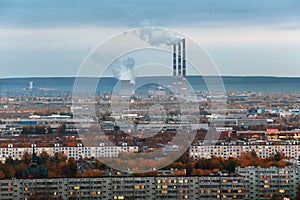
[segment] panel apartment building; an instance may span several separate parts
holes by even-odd
[[[295,199],[296,195],[300,171],[300,167],[296,166],[291,166],[282,168],[274,167],[267,168],[255,167],[237,168],[235,174],[218,173],[207,176],[188,176],[190,177],[174,176],[142,177],[112,177],[90,178],[63,178],[41,179],[20,179],[0,180],[0,200],[21,200],[46,199],[51,198],[55,200],[62,199],[80,199],[84,200],[97,199],[128,199],[141,199],[145,200],[168,199],[172,200],[177,199],[207,200],[220,199],[270,200],[272,196],[276,194],[281,199]]]
[[[213,176],[187,177],[114,177],[92,178],[74,178],[40,179],[22,179],[0,180],[0,200],[21,200],[46,199],[50,198],[55,199],[80,199],[84,200],[99,199],[105,199],[109,200],[116,199],[141,199],[145,200],[168,199],[204,199],[208,200],[215,199],[246,199],[248,192],[245,188],[244,178],[238,175],[218,174]]]
[[[278,152],[283,153],[287,157],[295,159],[300,159],[300,145],[298,144],[258,144],[260,143],[253,144],[249,143],[243,144],[228,143],[212,145],[200,143],[190,146],[189,151],[189,156],[195,159],[202,158],[210,158],[214,156],[219,157],[227,158],[231,157],[238,158],[244,153],[255,151],[258,157],[264,158],[268,158],[272,156]]]

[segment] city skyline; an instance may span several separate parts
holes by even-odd
[[[300,62],[298,54],[300,50],[300,2],[296,0],[226,0],[163,0],[128,0],[124,1],[92,0],[0,0],[0,196],[1,200],[47,199],[51,200],[74,199],[116,199],[121,200],[144,199],[189,199],[300,200]]]

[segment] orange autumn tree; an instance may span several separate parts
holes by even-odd
[[[272,166],[283,167],[291,165],[291,163],[285,162],[281,160],[285,157],[284,156],[283,154],[278,152],[273,155],[272,157],[268,158],[263,158],[257,157],[255,153],[251,152],[249,152],[241,155],[241,156],[238,160],[241,167],[253,166],[268,167]]]

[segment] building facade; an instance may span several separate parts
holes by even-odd
[[[168,199],[172,200],[177,199],[207,200],[218,199],[269,200],[276,194],[280,199],[295,199],[296,195],[300,171],[300,167],[294,166],[290,166],[282,168],[274,167],[267,168],[255,167],[237,168],[235,174],[230,174],[218,172],[207,176],[192,176],[188,177],[180,176],[142,177],[111,177],[89,178],[63,178],[41,179],[20,179],[0,180],[0,200],[15,200],[52,199],[84,199],[88,200],[93,199],[128,199],[141,199],[145,200]]]
[[[244,183],[243,177],[236,175],[219,174],[212,176],[190,177],[114,177],[92,178],[84,178],[40,179],[22,179],[0,180],[0,200],[11,200],[50,199],[84,199],[88,200],[93,199],[106,199],[110,200],[115,199],[141,199],[145,200],[168,199],[214,199],[245,199],[247,194]]]
[[[96,147],[94,146],[83,146],[79,144],[75,147],[71,147],[59,146],[59,144],[55,144],[54,146],[50,147],[35,147],[35,151],[38,155],[43,152],[49,153],[49,156],[54,156],[55,154],[60,152],[65,154],[68,158],[72,157],[77,160],[80,158],[89,158],[93,157],[97,158],[106,157],[108,158],[113,157],[118,157],[119,153],[124,152],[138,152],[138,146],[128,146],[125,143],[121,146],[105,146],[103,143]],[[21,159],[25,152],[32,154],[33,148],[31,147],[15,147],[11,144],[9,144],[8,147],[0,148],[0,158],[3,163],[6,159],[11,158],[15,160]]]
[[[295,199],[297,190],[297,187],[299,183],[299,178],[300,168],[295,166],[286,167],[282,168],[274,167],[265,168],[257,167],[249,166],[251,167],[242,168],[238,167],[235,171],[245,178],[245,184],[249,186],[249,199],[254,200],[258,199],[263,200],[270,200],[275,193],[280,199]]]
[[[257,156],[263,158],[268,158],[272,156],[278,152],[283,153],[287,157],[295,159],[300,159],[300,145],[286,144],[272,145],[274,144],[235,144],[215,145],[203,144],[194,145],[190,146],[189,151],[189,156],[195,159],[202,158],[210,158],[214,156],[226,158],[232,157],[239,158],[243,153],[252,152],[252,151],[256,152]]]

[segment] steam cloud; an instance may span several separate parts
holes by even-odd
[[[166,29],[154,28],[143,28],[137,33],[136,33],[139,38],[147,42],[152,46],[166,45],[169,46],[181,42],[182,38],[175,33],[171,31]],[[135,59],[132,57],[128,57],[124,59],[118,59],[112,63],[111,67],[111,71],[114,76],[119,80],[126,80],[131,82],[129,83],[135,84],[135,76],[132,71],[135,65]],[[100,60],[99,57],[105,58],[105,55],[98,55],[98,54],[94,52],[91,56],[93,60],[97,62]]]
[[[139,32],[139,36],[142,40],[146,41],[152,46],[158,46],[162,44],[164,44],[168,46],[178,43],[182,38],[175,34],[175,33],[168,30],[156,28],[144,28]]]
[[[112,65],[112,72],[116,78],[117,78],[120,80],[126,80],[131,82],[129,83],[135,84],[134,76],[131,70],[134,68],[135,64],[135,59],[132,57],[128,57],[125,59],[119,59],[115,61]]]
[[[33,81],[31,81],[27,84],[29,84],[29,90],[31,91],[33,88]]]

